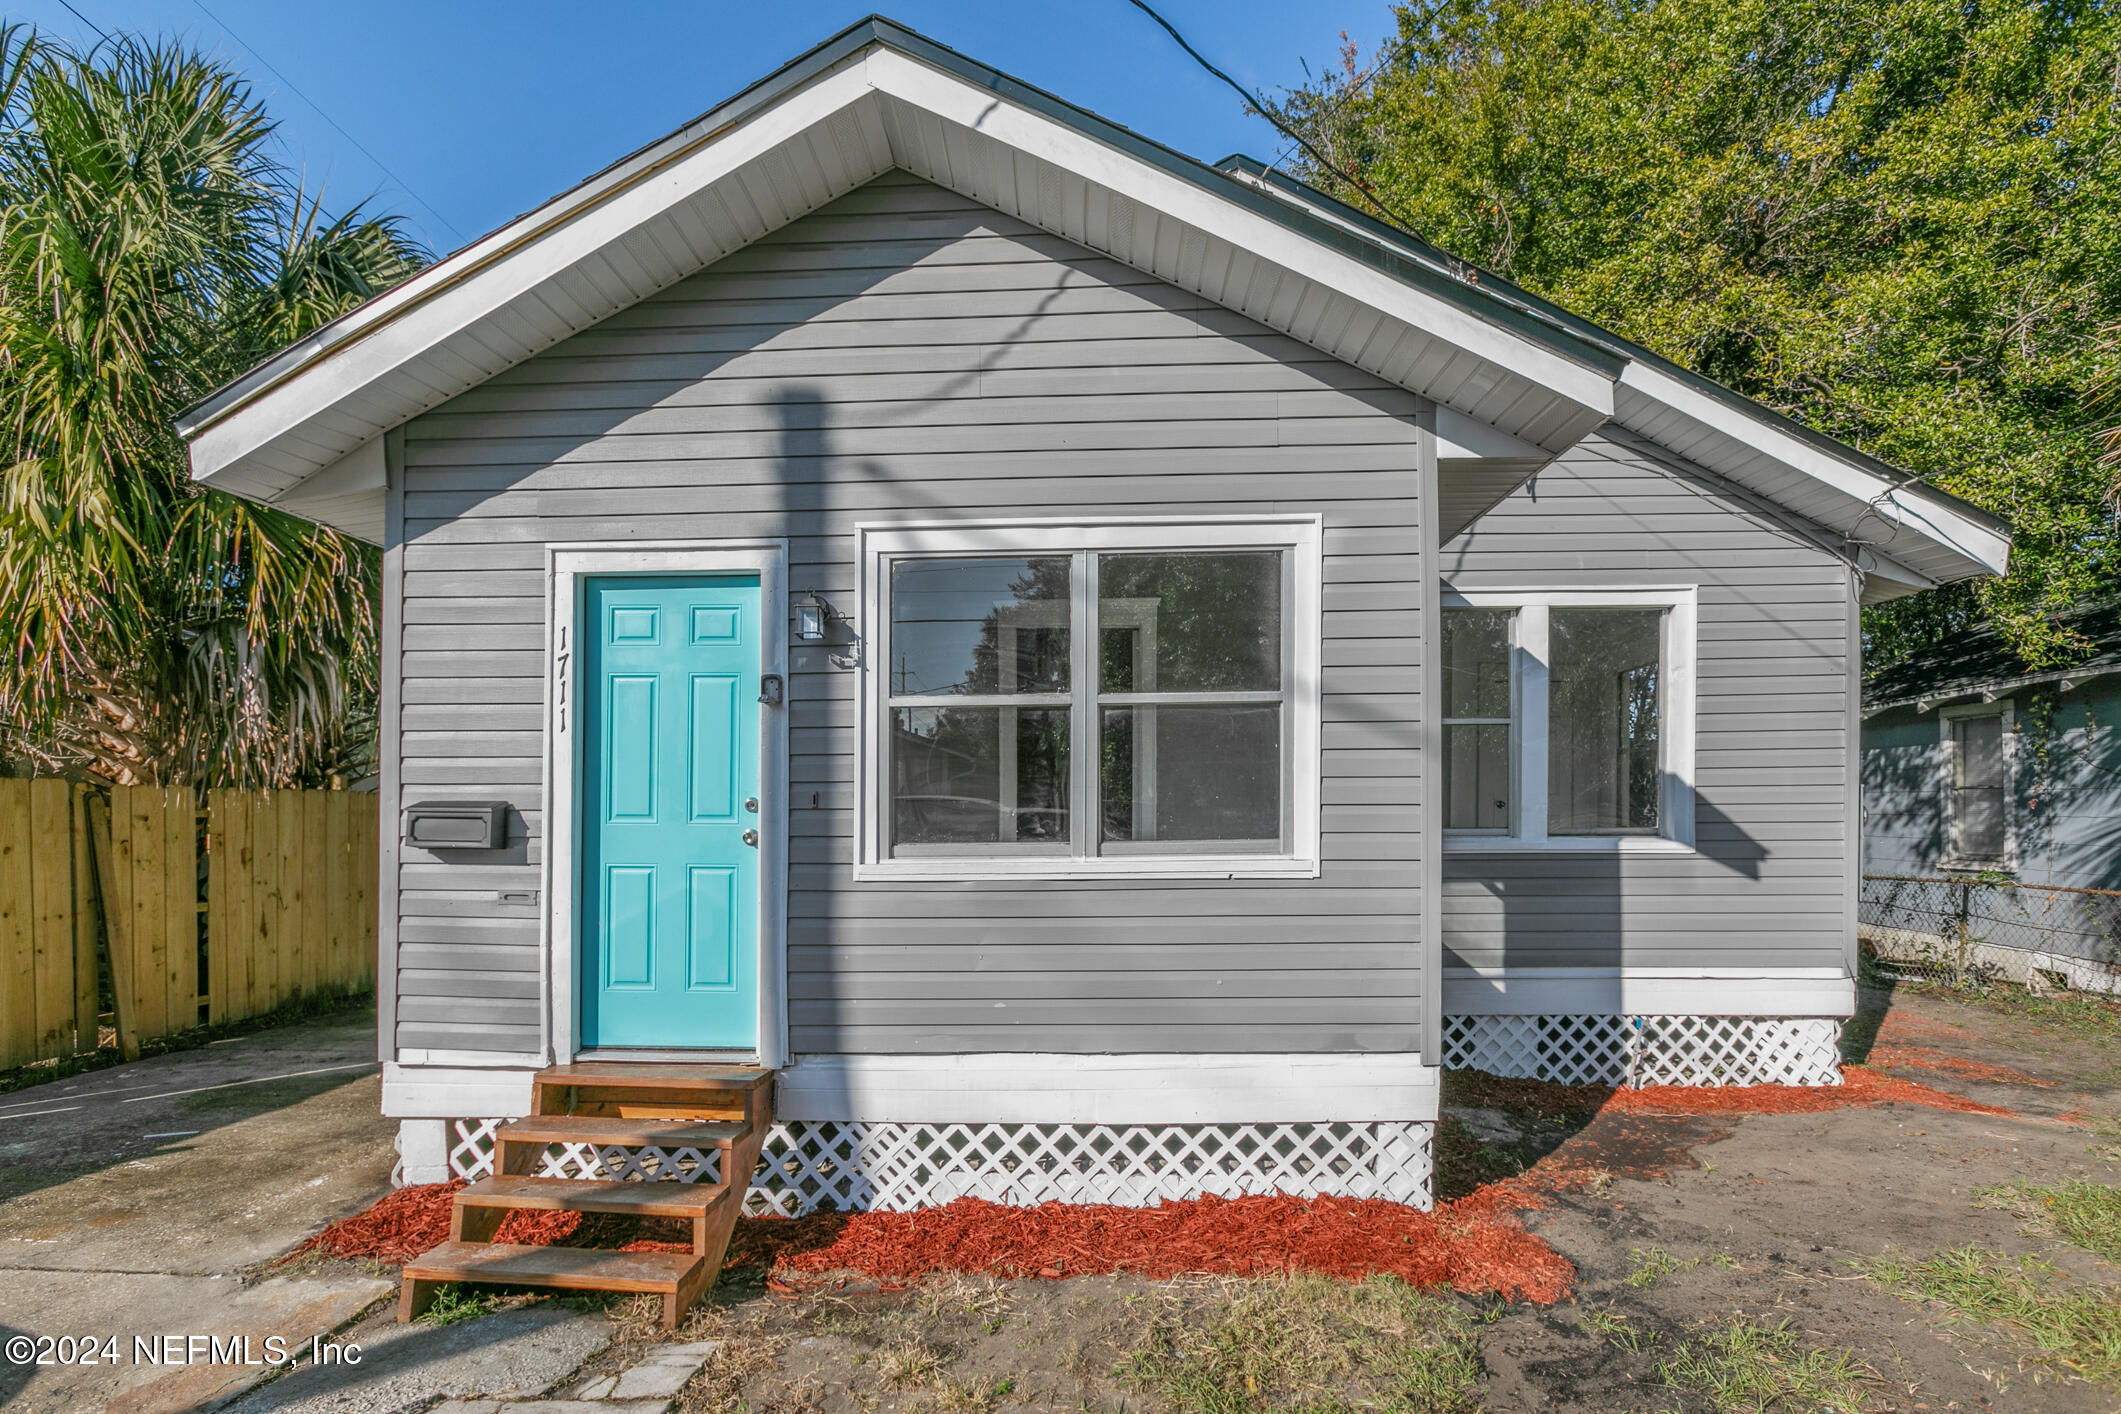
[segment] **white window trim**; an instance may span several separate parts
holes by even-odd
[[[761,673],[787,678],[788,605],[786,540],[763,539],[644,544],[581,543],[547,545],[546,820],[548,842],[543,869],[548,1011],[545,1019],[549,1050],[556,1063],[571,1063],[581,1050],[578,1011],[579,971],[576,790],[582,745],[577,729],[580,661],[576,646],[587,578],[631,574],[757,574],[761,590]],[[756,1051],[729,1055],[771,1068],[785,1064],[788,1053],[786,982],[786,922],[788,850],[788,705],[760,706],[761,813],[760,818]]]
[[[1445,831],[1443,848],[1450,853],[1692,854],[1695,850],[1695,763],[1697,690],[1698,594],[1695,585],[1574,590],[1522,589],[1443,590],[1441,607],[1515,610],[1511,634],[1511,830],[1507,833]],[[1662,651],[1665,677],[1661,727],[1662,756],[1659,835],[1550,836],[1547,832],[1547,695],[1549,611],[1554,608],[1664,608]]]
[[[1975,702],[1939,709],[1941,779],[1939,785],[1945,832],[1945,854],[1937,867],[1949,871],[2015,873],[2019,865],[2013,805],[2015,798],[2016,761],[2013,699],[2005,698],[1990,702]],[[1956,748],[1953,737],[1953,724],[1960,719],[1987,716],[1999,716],[2003,779],[2004,853],[2000,860],[1969,859],[1963,854],[1952,796],[1956,767]]]
[[[860,802],[853,876],[856,881],[913,880],[1318,877],[1320,870],[1320,778],[1322,615],[1322,518],[1316,515],[935,522],[857,526],[862,612]],[[888,685],[887,559],[917,554],[1029,554],[1107,551],[1279,548],[1289,552],[1292,591],[1285,610],[1288,635],[1289,836],[1283,853],[1205,854],[1108,854],[1095,857],[1042,854],[890,857],[885,848],[885,691]]]

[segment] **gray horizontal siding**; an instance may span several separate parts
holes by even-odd
[[[1845,901],[1856,850],[1848,835],[1850,594],[1841,560],[1712,478],[1619,442],[1593,437],[1445,547],[1445,581],[1458,588],[1699,586],[1696,851],[1693,855],[1445,855],[1444,938],[1446,967],[1817,967],[1846,965],[1849,923]]]
[[[560,541],[787,536],[792,581],[855,610],[855,526],[895,518],[1314,511],[1325,518],[1323,876],[1319,880],[853,884],[857,679],[814,648],[791,654],[790,1042],[800,1052],[1402,1050],[1420,1046],[1418,687],[1415,401],[1403,391],[1227,311],[934,187],[900,176],[876,183],[475,389],[407,427],[403,497],[400,784],[406,798],[505,796],[523,815],[510,850],[469,863],[406,849],[400,861],[400,1045],[523,1050],[536,1044],[539,971],[535,910],[500,906],[497,892],[540,885],[545,545]]]
[[[2121,679],[2094,676],[2062,694],[2053,684],[2019,689],[2001,698],[2013,708],[2005,802],[2012,875],[2019,883],[2110,890],[2121,886],[2121,694]],[[1952,850],[1947,758],[1939,707],[1924,712],[1911,705],[1884,711],[1863,724],[1864,864],[1867,873],[1939,877]],[[2065,898],[2032,896],[2058,930],[2078,927]],[[2057,935],[2056,951],[2082,954],[2083,941]],[[1977,705],[1978,699],[1965,696],[1940,706]],[[2027,935],[2020,931],[2004,942],[2022,945]]]

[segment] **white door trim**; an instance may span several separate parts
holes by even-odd
[[[786,542],[780,538],[633,544],[555,544],[547,546],[547,643],[544,895],[543,924],[547,965],[546,1051],[554,1063],[570,1063],[579,1052],[578,995],[576,783],[581,745],[578,732],[578,631],[585,578],[623,574],[758,574],[761,588],[761,675],[778,675],[784,686],[781,706],[760,705],[761,792],[759,862],[757,1063],[772,1068],[785,1064],[787,1053],[786,949],[788,761]]]

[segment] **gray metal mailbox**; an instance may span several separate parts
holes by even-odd
[[[491,849],[504,847],[507,836],[507,803],[495,801],[431,801],[411,804],[406,809],[405,837],[406,843],[428,849]]]

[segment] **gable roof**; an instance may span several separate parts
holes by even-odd
[[[1886,524],[1871,570],[1907,588],[2001,570],[2009,541],[1998,524],[1934,494],[1892,487],[1895,474],[1725,392],[1491,277],[1469,281],[1445,255],[1262,168],[1222,170],[1193,160],[876,16],[856,24],[705,114],[298,342],[206,398],[179,419],[196,479],[381,539],[384,433],[894,168],[904,169],[1210,299],[1438,403],[1446,456],[1482,469],[1445,507],[1462,524],[1615,415],[1677,453],[1762,463],[1749,486],[1844,535],[1852,518]],[[1804,501],[1811,482],[1839,492]]]
[[[2084,602],[2055,617],[2058,625],[2084,635],[2094,645],[2090,656],[2065,668],[2030,672],[1998,630],[1986,625],[1895,662],[1868,677],[1864,686],[1864,714],[1868,716],[1906,705],[1930,706],[1977,695],[1991,698],[2025,686],[2051,682],[2071,683],[2121,672],[2121,595]]]
[[[2002,571],[2010,532],[2002,520],[1942,490],[1917,483],[1907,472],[1826,435],[1513,284],[1247,156],[1231,155],[1217,168],[1433,268],[1452,271],[1595,344],[1624,361],[1615,396],[1615,422],[1887,558],[1864,566],[1869,574],[1889,578],[1902,569],[1913,569],[1930,582],[1894,581],[1873,599],[1981,573],[1955,571],[1954,556],[1978,559],[1993,572]]]

